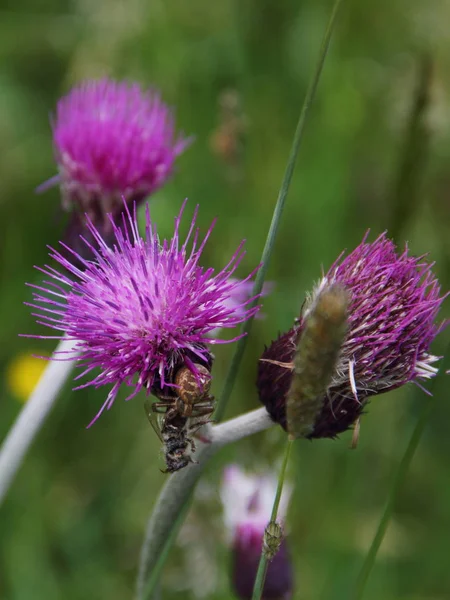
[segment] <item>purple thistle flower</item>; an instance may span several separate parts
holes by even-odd
[[[172,111],[164,104],[156,91],[143,89],[136,83],[115,82],[108,79],[84,81],[59,100],[53,122],[53,139],[59,175],[37,188],[41,191],[56,183],[60,183],[63,197],[63,206],[67,209],[75,207],[83,216],[86,212],[95,223],[109,223],[105,215],[110,212],[115,217],[123,211],[123,197],[128,203],[139,202],[163,185],[172,173],[176,157],[183,152],[190,140],[175,137]]]
[[[419,385],[419,380],[426,380],[436,375],[438,369],[433,365],[439,358],[430,353],[430,345],[439,332],[446,326],[445,322],[440,325],[434,323],[445,295],[441,298],[439,284],[431,270],[433,263],[427,263],[424,256],[419,257],[409,256],[407,247],[401,254],[397,254],[394,243],[383,234],[372,243],[366,243],[366,236],[358,247],[346,257],[338,257],[309,300],[309,306],[318,292],[325,284],[340,283],[350,294],[348,329],[335,375],[324,399],[322,410],[317,418],[310,438],[333,437],[349,428],[360,415],[370,396],[394,389],[412,381]],[[286,429],[285,399],[292,379],[291,363],[305,324],[303,312],[290,331],[282,335],[265,350],[261,358],[268,360],[259,362],[257,381],[260,399],[273,419]]]
[[[197,206],[185,241],[181,244],[179,229],[186,200],[176,218],[173,238],[160,242],[147,205],[145,239],[139,236],[135,208],[133,217],[127,210],[123,217],[124,225],[120,227],[109,217],[115,240],[114,246],[110,249],[89,218],[86,226],[95,242],[95,246],[82,238],[96,260],[86,260],[61,242],[63,249],[74,257],[72,261],[50,247],[50,256],[63,267],[67,274],[49,266],[39,270],[51,278],[40,286],[30,285],[37,290],[33,295],[39,323],[61,332],[69,339],[77,341],[78,361],[83,370],[76,380],[98,367],[101,371],[91,380],[77,387],[113,385],[98,415],[106,408],[110,409],[122,383],[134,387],[131,398],[144,388],[149,394],[152,389],[164,390],[173,386],[173,373],[183,364],[198,374],[194,362],[211,367],[212,358],[209,345],[234,341],[241,336],[228,340],[209,339],[208,334],[216,328],[231,328],[255,314],[260,307],[248,308],[255,298],[248,298],[240,305],[228,306],[227,301],[241,282],[232,277],[244,255],[242,242],[225,267],[215,275],[213,269],[199,266],[200,257],[213,228],[214,222],[201,242],[196,226]],[[253,277],[256,268],[243,282]]]
[[[263,476],[249,475],[244,472],[236,465],[230,465],[225,469],[221,489],[221,497],[224,510],[224,522],[229,535],[232,552],[232,583],[237,597],[243,600],[250,600],[251,598],[262,549],[265,529],[271,518],[272,507],[277,488],[277,478],[271,474]],[[284,537],[278,552],[269,563],[262,596],[264,600],[287,600],[292,597],[293,585],[293,569],[286,541]],[[279,506],[278,519],[284,523],[292,490],[291,486],[285,483]]]

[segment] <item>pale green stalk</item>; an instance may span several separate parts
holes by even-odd
[[[136,585],[136,599],[141,600],[150,597],[158,581],[158,576],[174,542],[178,531],[183,522],[194,488],[208,461],[219,449],[226,445],[264,430],[274,425],[265,408],[260,408],[220,424],[211,427],[207,433],[208,443],[199,442],[195,457],[197,464],[190,465],[169,476],[161,492],[149,519],[141,551],[138,574]]]
[[[0,505],[6,496],[13,481],[24,460],[27,453],[35,438],[44,424],[71,372],[75,365],[77,342],[63,338],[57,347],[51,361],[49,361],[41,377],[32,393],[5,437],[0,448]]]

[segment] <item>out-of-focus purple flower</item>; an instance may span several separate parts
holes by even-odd
[[[349,428],[361,414],[370,396],[391,390],[411,381],[417,382],[433,377],[437,371],[435,364],[439,358],[430,353],[430,344],[446,324],[434,324],[444,296],[440,296],[439,284],[424,256],[416,257],[408,255],[408,248],[398,255],[394,244],[383,234],[372,243],[366,243],[366,239],[347,257],[340,256],[320,283],[309,301],[309,306],[318,292],[325,284],[340,283],[350,294],[348,329],[334,378],[324,398],[322,410],[316,420],[311,437],[334,437]],[[262,358],[270,361],[259,361],[257,382],[260,399],[273,419],[286,429],[286,415],[285,402],[292,378],[291,364],[299,340],[305,325],[304,317],[306,310],[291,330],[281,336],[265,349]]]
[[[241,305],[230,306],[225,300],[234,293],[237,283],[233,276],[244,255],[242,242],[224,269],[215,274],[212,268],[204,268],[199,265],[200,257],[213,228],[214,222],[201,242],[196,226],[197,206],[185,241],[181,243],[179,230],[185,202],[176,218],[173,238],[160,242],[147,205],[145,239],[139,235],[135,212],[122,217],[128,220],[127,227],[119,227],[110,216],[111,226],[115,236],[114,246],[110,248],[90,220],[86,224],[96,244],[90,248],[95,260],[85,260],[63,244],[65,251],[74,254],[72,262],[58,251],[51,249],[50,256],[62,266],[65,273],[48,266],[40,270],[51,279],[35,287],[33,307],[37,309],[38,322],[60,332],[68,338],[77,341],[78,361],[83,370],[77,379],[97,368],[101,371],[91,380],[76,389],[92,385],[96,387],[109,384],[113,386],[99,414],[106,408],[110,408],[122,383],[133,387],[132,398],[142,389],[168,392],[173,383],[173,372],[182,365],[188,366],[194,374],[198,372],[193,363],[203,364],[209,368],[213,360],[208,346],[225,341],[207,337],[214,328],[231,328],[255,314],[259,307],[247,308],[254,298],[245,299]],[[253,270],[244,282],[255,274]],[[79,269],[73,262],[82,264]]]
[[[232,549],[232,582],[236,595],[243,600],[251,598],[262,549],[264,531],[271,518],[272,509],[277,487],[277,478],[272,475],[259,476],[246,474],[236,465],[231,465],[225,469],[221,490],[221,497],[224,509],[224,520]],[[293,588],[293,571],[285,538],[283,539],[279,551],[269,564],[263,592],[263,600],[286,600],[291,597]],[[291,486],[285,482],[278,512],[278,519],[282,524],[285,519],[291,492]]]
[[[236,286],[233,292],[224,302],[224,306],[228,308],[235,308],[239,311],[242,311],[246,301],[251,297],[254,283],[253,281],[245,281],[231,278],[232,280],[236,285]],[[263,297],[269,295],[272,291],[274,286],[273,282],[266,282],[263,286],[260,296]],[[219,328],[211,332],[211,337],[215,337],[219,335],[221,330]],[[265,316],[263,313],[259,312],[255,318],[264,318]]]
[[[190,141],[175,135],[172,111],[162,101],[158,92],[144,89],[137,83],[116,82],[108,79],[84,81],[59,100],[53,122],[53,139],[59,175],[40,187],[41,190],[55,183],[60,183],[65,208],[73,208],[83,215],[87,213],[95,224],[108,223],[106,214],[118,215],[123,209],[123,198],[128,202],[139,202],[164,184],[173,171],[175,159],[186,147]]]

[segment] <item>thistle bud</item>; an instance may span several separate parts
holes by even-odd
[[[352,426],[361,414],[370,397],[394,389],[412,381],[417,383],[435,376],[438,357],[430,353],[430,344],[447,323],[435,324],[435,320],[445,295],[441,297],[439,284],[424,257],[409,256],[407,248],[399,255],[394,244],[383,234],[372,243],[363,242],[345,258],[339,257],[314,291],[304,310],[290,331],[280,336],[264,351],[258,367],[257,385],[260,399],[273,419],[293,435],[301,434],[308,438],[335,437]],[[320,373],[315,384],[312,377],[301,386],[301,379],[294,380],[294,362],[301,362],[302,352],[295,358],[297,347],[302,348],[302,339],[310,337],[315,325],[309,321],[320,302],[322,291],[336,285],[348,293],[347,329],[331,379],[321,394],[321,398],[309,415],[317,411],[309,431],[304,430],[296,412],[301,404],[293,401],[302,395],[313,397],[327,378],[327,368]],[[338,334],[331,336],[331,319],[323,330],[323,367],[327,348],[337,347]],[[335,316],[337,333],[339,329],[339,310]],[[332,351],[327,366],[332,364]],[[319,327],[316,340],[320,341]]]

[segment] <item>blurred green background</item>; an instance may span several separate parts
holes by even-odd
[[[193,146],[179,159],[174,179],[154,196],[152,211],[162,236],[171,235],[173,219],[184,197],[201,204],[200,224],[205,229],[215,215],[219,220],[203,261],[220,268],[244,236],[248,240],[242,275],[258,264],[299,112],[331,5],[328,0],[254,0],[210,2],[198,0],[72,0],[1,0],[0,9],[0,351],[1,440],[22,407],[17,387],[11,384],[11,365],[23,354],[52,352],[51,342],[18,338],[18,333],[43,333],[23,303],[32,295],[23,283],[41,281],[33,266],[46,263],[46,244],[56,245],[65,225],[56,188],[37,197],[33,189],[54,174],[49,116],[59,96],[83,78],[105,76],[132,79],[161,88],[165,100],[176,108],[178,128],[197,137]],[[254,385],[256,362],[265,344],[290,326],[307,292],[343,248],[354,248],[369,227],[373,236],[388,228],[399,242],[407,239],[413,254],[429,253],[445,291],[450,280],[450,7],[444,0],[426,3],[415,0],[348,0],[343,6],[302,147],[268,277],[277,284],[264,303],[265,319],[256,321],[228,412],[229,416],[259,406]],[[146,520],[165,478],[158,440],[147,423],[139,397],[125,405],[125,392],[91,430],[84,429],[103,402],[107,389],[72,392],[69,384],[27,457],[0,512],[0,599],[5,600],[132,599],[138,555]],[[358,450],[349,451],[350,432],[337,441],[298,442],[289,472],[296,488],[289,513],[290,542],[296,573],[296,599],[333,600],[348,599],[398,464],[426,396],[412,386],[375,398],[363,420]],[[369,600],[441,600],[450,598],[450,382],[441,380],[436,388],[436,406],[402,492],[365,596]],[[285,436],[275,428],[222,451],[209,465],[187,524],[163,574],[163,598],[232,598],[227,574],[229,565],[218,490],[223,467],[234,460],[251,470],[278,466]],[[233,346],[216,347],[214,391],[219,394]],[[444,353],[449,331],[437,340],[433,352]],[[410,111],[417,99],[421,124],[416,127]],[[448,301],[442,316],[450,316]]]

